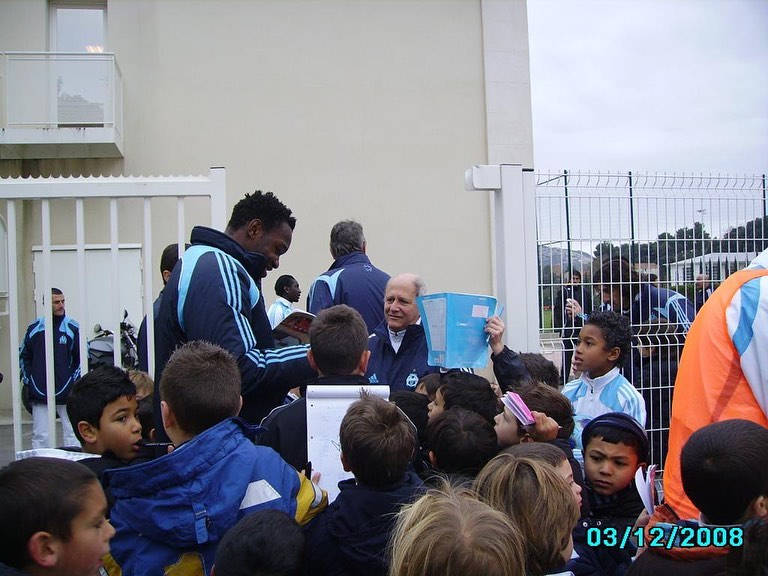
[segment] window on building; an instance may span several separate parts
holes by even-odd
[[[74,52],[101,53],[105,51],[106,35],[106,2],[68,2],[60,0],[49,4],[49,11],[50,51],[59,52]]]
[[[111,66],[109,61],[97,56],[105,51],[106,37],[106,3],[83,0],[76,2],[58,0],[49,4],[50,51],[56,53],[51,59],[51,79],[50,88],[53,94],[55,121],[60,127],[76,127],[103,126],[111,105]]]

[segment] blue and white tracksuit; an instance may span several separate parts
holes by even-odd
[[[307,300],[307,310],[315,315],[322,310],[338,304],[345,304],[355,309],[361,314],[369,332],[373,332],[384,318],[384,294],[389,275],[373,266],[367,256],[361,252],[353,252],[336,259],[329,269],[315,280],[310,288]]]
[[[168,360],[176,348],[189,341],[204,340],[228,350],[236,360],[241,374],[243,406],[240,416],[257,424],[273,408],[281,403],[288,390],[316,376],[307,359],[307,346],[293,346],[271,351],[274,342],[261,291],[260,281],[267,264],[263,255],[246,251],[228,235],[209,228],[197,226],[193,230],[190,239],[192,246],[186,250],[165,288],[156,324],[156,393],[155,412],[156,424],[160,430],[158,383]]]
[[[577,449],[583,449],[581,437],[583,428],[594,418],[600,415],[611,412],[622,412],[632,417],[644,427],[646,423],[646,408],[644,399],[635,387],[619,372],[619,368],[615,367],[607,373],[599,377],[592,379],[585,373],[581,377],[566,384],[562,391],[563,395],[569,399],[574,409],[574,430],[571,437],[575,443]]]
[[[68,316],[54,317],[53,322],[54,329],[53,344],[56,404],[65,404],[73,384],[80,376],[79,329],[78,323]],[[45,317],[40,317],[27,328],[19,353],[21,377],[24,384],[29,386],[30,398],[34,403],[45,403],[47,397],[45,343]]]

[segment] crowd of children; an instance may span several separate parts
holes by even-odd
[[[154,443],[151,418],[142,417],[142,405],[152,406],[152,382],[114,367],[101,367],[80,378],[69,397],[68,414],[83,452],[93,456],[76,462],[39,458],[16,461],[0,471],[0,575],[219,575],[486,575],[766,574],[768,562],[768,430],[749,421],[731,420],[708,425],[692,435],[681,454],[681,471],[685,492],[702,513],[700,519],[682,519],[663,503],[649,514],[636,486],[635,475],[649,463],[644,399],[620,373],[633,336],[628,321],[613,312],[595,312],[585,320],[572,361],[582,374],[560,392],[557,371],[539,356],[524,355],[527,377],[499,377],[495,387],[482,376],[458,370],[424,376],[414,392],[400,391],[387,400],[365,393],[348,407],[339,429],[340,464],[355,477],[340,483],[338,496],[329,504],[322,477],[308,478],[306,382],[300,399],[274,410],[257,428],[236,417],[242,405],[239,367],[229,352],[201,340],[185,344],[172,355],[159,383],[162,422],[171,444]],[[320,375],[311,385],[365,385],[368,331],[360,314],[343,304],[320,312],[310,328],[309,363]],[[531,411],[532,420],[524,422],[500,397],[514,390]]]

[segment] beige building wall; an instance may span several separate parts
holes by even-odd
[[[274,299],[273,284],[282,272],[296,276],[306,296],[311,280],[329,266],[328,233],[335,221],[351,218],[363,223],[372,262],[390,273],[413,271],[423,275],[430,291],[493,292],[490,201],[486,193],[464,191],[464,170],[474,164],[509,162],[531,165],[532,154],[527,25],[525,0],[249,1],[108,0],[107,51],[115,53],[124,83],[124,158],[0,161],[0,175],[173,175],[206,174],[211,166],[226,167],[229,208],[247,192],[257,189],[274,191],[294,212],[298,220],[291,249],[263,283],[268,305]],[[0,50],[45,50],[47,46],[47,2],[40,0],[0,1]],[[23,321],[32,321],[31,244],[39,242],[39,202],[28,202],[24,209]],[[170,205],[167,212],[154,211],[155,259],[165,244],[176,241],[175,209]],[[141,241],[141,209],[121,203],[121,242]],[[104,230],[105,207],[89,209],[90,222]],[[192,209],[187,215],[187,225],[208,224],[205,212]],[[62,202],[61,216],[74,222],[72,207]],[[70,232],[55,231],[54,241],[65,242]],[[6,343],[0,368],[7,373]],[[7,380],[0,401],[7,405]],[[505,124],[498,128],[490,118],[500,118]]]

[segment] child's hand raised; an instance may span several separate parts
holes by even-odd
[[[485,331],[489,336],[489,343],[493,355],[496,355],[502,352],[504,348],[503,337],[505,329],[505,325],[499,316],[494,316],[486,319]]]
[[[531,411],[535,421],[534,425],[528,427],[529,435],[536,441],[549,441],[553,440],[557,437],[560,427],[556,421],[542,412]]]

